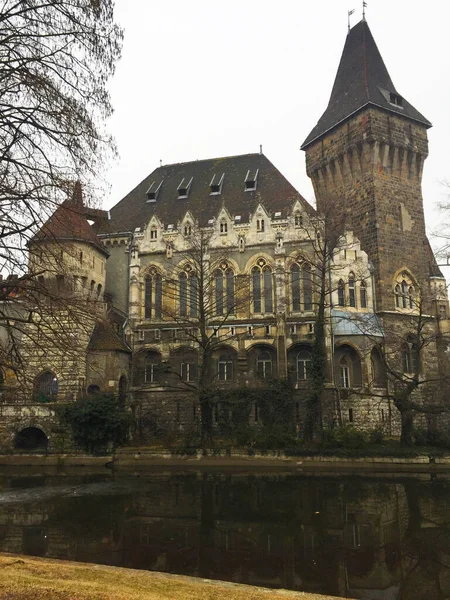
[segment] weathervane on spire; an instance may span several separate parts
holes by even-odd
[[[350,32],[350,16],[356,11],[353,9],[348,11],[348,32]]]
[[[363,0],[362,5],[363,3],[363,8],[362,17],[364,21],[365,19],[365,10],[367,7],[367,2],[364,0]]]

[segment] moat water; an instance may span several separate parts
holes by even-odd
[[[80,469],[56,475],[28,469],[0,470],[0,551],[168,572],[270,587],[277,587],[370,600],[440,600],[450,597],[450,476],[424,476],[413,478],[332,476],[328,477],[268,472],[153,471],[137,475],[102,472],[80,475]]]

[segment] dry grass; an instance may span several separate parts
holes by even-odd
[[[215,600],[220,597],[229,600],[267,600],[272,597],[287,600],[333,600],[328,596],[320,596],[313,594],[278,591],[179,576],[120,568],[23,556],[0,554],[0,600],[169,600]]]

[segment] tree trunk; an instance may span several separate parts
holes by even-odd
[[[199,398],[201,413],[201,441],[203,449],[210,448],[212,444],[213,432],[213,407],[208,394],[202,393]]]
[[[401,415],[401,437],[400,441],[402,446],[413,446],[413,433],[414,415],[412,409],[400,409]]]

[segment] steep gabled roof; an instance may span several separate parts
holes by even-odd
[[[40,242],[71,241],[80,241],[94,245],[99,251],[106,255],[108,254],[96,234],[94,230],[88,222],[86,213],[89,209],[84,206],[82,196],[80,183],[76,183],[74,189],[73,196],[67,199],[60,205],[56,209],[46,222],[30,241],[32,243]]]
[[[397,92],[378,49],[367,22],[363,20],[353,27],[348,34],[327,109],[302,145],[303,149],[331,129],[367,105],[374,105],[388,111],[422,123],[427,127],[431,127],[431,123]],[[391,93],[400,98],[401,106],[391,101]]]
[[[138,227],[145,227],[153,215],[157,215],[162,223],[175,225],[181,220],[189,209],[198,220],[201,226],[205,226],[209,220],[215,218],[224,205],[231,215],[241,215],[241,223],[248,222],[250,216],[261,202],[269,213],[281,211],[284,217],[292,208],[293,203],[298,200],[302,203],[308,213],[314,213],[313,209],[299,193],[263,154],[248,154],[237,156],[203,160],[162,166],[156,169],[116,205],[110,210],[110,220],[100,224],[98,233],[132,232]],[[256,176],[256,189],[252,191],[245,191],[245,180]],[[211,194],[211,182],[218,184],[223,175],[219,193]],[[179,198],[179,186],[189,186],[187,197]],[[153,191],[157,191],[155,201],[148,201],[147,192],[149,188]]]

